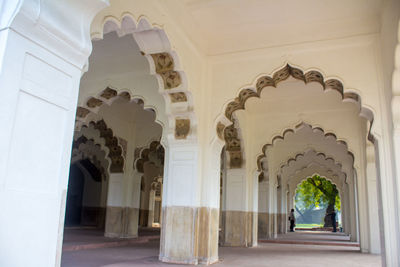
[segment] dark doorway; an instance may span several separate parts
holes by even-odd
[[[82,208],[82,204],[84,185],[84,174],[75,163],[70,166],[70,173],[68,187],[67,200],[66,205],[65,226],[76,226],[80,225],[81,221]]]

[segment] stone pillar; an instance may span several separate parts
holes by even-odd
[[[384,242],[387,266],[395,266],[400,264],[400,256],[398,252],[400,248],[400,231],[399,227],[400,217],[400,213],[399,209],[400,205],[400,122],[400,29],[399,22],[391,20],[389,16],[388,20],[391,23],[396,23],[397,33],[397,41],[394,58],[394,68],[392,78],[392,93],[391,106],[393,127],[392,131],[393,143],[384,138],[390,138],[390,134],[386,133],[385,128],[383,131],[383,139],[379,144],[379,153],[375,146],[375,151],[380,156],[375,158],[380,161],[378,166],[380,170],[380,182],[379,186],[381,190],[382,203],[380,203],[383,209],[381,213],[385,220],[381,224],[384,230]],[[393,209],[397,208],[397,218],[393,218]],[[390,152],[391,142],[393,145],[394,156]],[[396,189],[390,187],[394,185],[398,185]],[[393,172],[388,168],[393,167]],[[390,181],[384,181],[385,177]],[[398,201],[394,205],[394,200]],[[390,122],[384,125],[390,125]],[[395,0],[393,3],[397,3]]]
[[[267,239],[268,237],[268,232],[269,218],[267,210],[267,206],[269,189],[269,182],[268,178],[264,173],[264,180],[259,183],[259,187],[258,200],[259,198],[258,207],[258,238],[261,239]]]
[[[367,253],[370,251],[370,234],[368,202],[367,176],[366,173],[366,153],[365,149],[361,149],[360,159],[355,159],[356,163],[354,164],[357,166],[364,166],[353,171],[357,180],[357,195],[356,193],[358,207],[358,211],[359,221],[358,219],[359,227],[359,233],[360,239],[359,239],[361,251]],[[366,147],[366,140],[360,140],[362,147]],[[366,128],[362,127],[362,132],[366,132]]]
[[[286,214],[285,221],[285,233],[287,233],[289,229],[290,225],[289,224],[288,217],[289,219],[289,214],[291,210],[290,205],[291,200],[290,197],[290,188],[288,185],[287,190],[285,195],[286,199],[286,212],[285,216]]]
[[[133,137],[128,143],[124,169],[123,173],[111,173],[109,180],[107,199],[105,237],[134,238],[138,236],[138,222],[140,198],[140,173],[133,169],[134,155],[135,146],[134,141]]]
[[[282,186],[278,186],[277,189],[277,234],[282,234],[282,226],[283,222],[282,217],[283,211],[282,213],[283,208],[282,203]]]
[[[368,142],[367,147],[367,164],[366,168],[367,182],[368,195],[369,217],[370,222],[369,227],[370,235],[369,233],[370,239],[370,252],[374,254],[380,254],[381,252],[380,227],[379,216],[378,197],[378,193],[376,177],[375,152],[374,146]]]
[[[247,211],[248,197],[247,192],[246,169],[242,168],[238,169],[228,169],[226,179],[226,202],[225,209],[222,213],[224,218],[225,225],[224,230],[224,246],[242,246],[247,247],[252,245],[251,239],[252,235],[252,212]]]
[[[258,246],[258,192],[259,192],[258,188],[259,184],[258,177],[259,173],[257,171],[257,175],[254,177],[253,182],[253,204],[252,217],[253,215],[252,222],[252,247]]]
[[[155,199],[155,190],[151,190],[150,192],[149,201],[149,213],[147,226],[150,227],[152,227],[154,221],[154,217]]]
[[[106,215],[105,236],[115,238],[128,238],[137,237],[137,224],[134,228],[134,224],[135,218],[137,220],[137,213],[134,212],[131,207],[124,205],[124,173],[110,173],[107,202]]]
[[[355,184],[353,180],[355,178],[351,178],[349,182],[349,200],[350,228],[350,241],[354,242],[358,241],[358,224],[356,202],[356,193]]]
[[[343,188],[342,193],[341,199],[342,203],[342,222],[343,232],[349,235],[350,233],[350,223],[349,204],[349,195],[348,184],[344,183],[342,187]]]
[[[195,264],[202,263],[209,264],[218,261],[218,222],[219,214],[218,203],[211,204],[206,202],[204,206],[200,206],[200,201],[202,181],[198,173],[198,146],[189,142],[172,140],[166,147],[163,192],[162,221],[159,259],[164,262],[174,263]],[[211,185],[217,195],[218,193],[219,178],[216,183]],[[219,164],[219,160],[216,160],[216,164]],[[213,170],[217,168],[212,167]]]
[[[0,266],[59,266],[63,235],[65,206],[71,149],[80,78],[91,48],[89,28],[92,18],[106,4],[102,1],[84,1],[74,0],[62,2],[56,1],[23,1],[3,0],[0,5],[0,86],[2,93],[0,101],[0,121],[1,127],[0,138],[0,200]],[[25,240],[29,235],[29,242],[15,242]]]

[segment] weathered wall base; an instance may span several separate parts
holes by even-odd
[[[138,220],[139,212],[138,208],[122,207],[116,207],[108,206],[107,208],[105,228],[105,237],[133,238],[138,236]]]
[[[219,209],[213,208],[201,207],[198,211],[198,219],[197,221],[198,225],[197,229],[198,237],[197,235],[198,245],[198,264],[210,264],[214,263],[218,261],[218,244],[219,222]]]
[[[268,238],[269,226],[269,214],[264,212],[260,213],[258,213],[258,238],[261,239],[266,239]]]
[[[253,243],[252,240],[253,236],[252,232],[253,220],[253,212],[239,211],[222,211],[222,220],[224,223],[223,227],[223,231],[224,239],[222,244],[223,246],[242,247],[251,247]]]
[[[162,216],[162,227],[160,245],[160,253],[159,258],[162,262],[185,264],[211,264],[218,261],[218,229],[219,209],[203,207],[184,207],[174,206],[172,207],[163,207]]]

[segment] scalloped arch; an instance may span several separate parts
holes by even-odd
[[[374,118],[374,114],[372,110],[366,106],[362,104],[360,95],[354,90],[345,90],[343,84],[340,80],[335,78],[325,79],[322,73],[316,70],[310,70],[305,72],[299,68],[287,64],[270,75],[262,75],[255,79],[251,86],[247,86],[239,91],[238,96],[224,106],[224,115],[220,116],[216,123],[216,128],[217,136],[221,139],[223,139],[225,130],[230,123],[235,124],[233,113],[238,110],[244,110],[246,101],[250,98],[255,97],[259,98],[263,90],[268,87],[276,87],[280,82],[284,81],[290,77],[302,81],[306,84],[313,82],[319,83],[322,86],[323,90],[334,90],[340,94],[343,102],[350,102],[355,103],[358,107],[360,112],[359,114],[370,121],[368,132],[368,140],[374,140],[371,130]],[[229,140],[224,139],[227,146]],[[241,154],[236,156],[242,158]],[[275,138],[281,138],[279,135]],[[286,134],[283,132],[282,136]]]
[[[257,161],[258,171],[262,171],[262,161],[267,158],[266,157],[265,153],[268,148],[269,147],[273,146],[277,140],[284,140],[286,135],[290,133],[294,134],[295,132],[303,127],[310,127],[312,131],[320,131],[325,137],[326,138],[333,137],[336,141],[337,144],[340,144],[345,146],[346,147],[347,153],[352,159],[352,164],[354,164],[354,154],[350,151],[346,142],[342,140],[338,140],[338,139],[334,133],[329,133],[331,132],[325,133],[324,130],[320,127],[314,127],[311,125],[303,122],[298,125],[293,128],[295,129],[287,129],[283,131],[282,135],[278,135],[272,138],[272,139],[271,143],[265,144],[262,148],[262,153],[257,157]]]
[[[82,135],[75,141],[74,141],[71,155],[71,164],[83,159],[84,158],[76,158],[81,155],[90,160],[104,175],[104,180],[107,180],[111,161],[107,156],[107,152],[103,149],[102,149],[101,145],[96,143],[93,139],[89,139]],[[97,156],[101,156],[102,160]]]
[[[188,89],[188,82],[185,72],[181,70],[179,58],[176,52],[172,50],[167,34],[163,29],[156,25],[151,24],[146,17],[141,17],[137,20],[131,13],[123,13],[119,18],[112,16],[105,16],[101,22],[102,27],[99,32],[95,32],[91,34],[92,40],[98,40],[103,38],[104,34],[115,31],[120,37],[131,33],[140,48],[142,54],[148,60],[150,67],[150,73],[156,77],[159,85],[158,91],[163,97],[166,105],[165,110],[168,123],[168,130],[174,133],[175,139],[186,139],[189,135],[196,136],[196,119],[193,107],[193,98],[191,93]],[[92,106],[96,107],[101,104],[100,99],[93,96],[88,101],[85,106],[78,107],[77,114],[84,118]],[[174,120],[168,119],[172,117]]]
[[[241,89],[237,97],[226,105],[224,115],[233,123],[232,116],[236,110],[245,109],[245,102],[250,98],[255,97],[259,98],[264,88],[271,87],[276,87],[281,82],[291,77],[295,79],[303,81],[306,84],[313,82],[318,82],[322,87],[324,91],[330,89],[339,93],[344,101],[350,101],[358,105],[361,113],[369,120],[373,122],[373,113],[369,108],[362,105],[361,98],[358,93],[354,92],[354,90],[347,90],[345,91],[342,82],[337,79],[325,79],[321,72],[314,70],[307,71],[305,74],[303,70],[294,67],[286,63],[286,65],[272,74],[272,76],[264,75],[256,79],[255,83],[251,86]],[[363,112],[365,108],[367,111]]]
[[[93,127],[94,129],[99,131],[100,134],[99,137],[105,140],[104,144],[106,148],[107,146],[108,151],[107,156],[110,160],[110,173],[118,173],[123,172],[124,164],[123,150],[121,146],[117,137],[113,133],[112,129],[108,127],[104,120],[100,120],[96,122],[94,121],[89,122],[89,126]],[[79,147],[79,142],[82,143],[82,141],[77,141],[81,138],[81,140],[88,139],[83,135],[82,135],[73,142],[75,143],[76,141]],[[86,125],[82,127],[87,127]],[[103,144],[99,144],[100,146]]]
[[[287,162],[283,163],[280,168],[283,171],[284,168],[288,168],[291,166],[289,165],[296,162],[299,160],[300,160],[305,157],[306,154],[311,152],[314,153],[315,153],[315,157],[317,157],[321,156],[326,162],[331,161],[332,161],[333,165],[334,165],[339,169],[340,169],[344,176],[347,183],[347,175],[342,169],[342,164],[336,161],[331,157],[326,156],[326,154],[321,152],[318,152],[314,150],[310,150],[300,153],[297,154],[293,157],[289,158]],[[313,162],[309,163],[312,164],[312,163]]]
[[[90,97],[87,101],[85,107],[78,106],[76,116],[76,120],[81,124],[77,124],[77,130],[87,124],[87,120],[90,114],[97,114],[101,106],[106,105],[111,106],[117,99],[121,98],[129,102],[134,102],[140,105],[146,110],[150,109],[156,114],[155,118],[155,122],[160,125],[164,128],[164,122],[160,118],[159,113],[156,107],[150,105],[146,105],[143,97],[139,96],[132,96],[131,93],[124,89],[116,89],[108,87],[98,93],[98,95],[94,97]]]
[[[160,143],[160,141],[154,141],[150,143],[148,147],[145,147],[141,149],[140,153],[140,157],[134,160],[134,169],[141,173],[144,173],[144,164],[147,162],[152,162],[149,156],[151,152],[152,153],[155,153],[158,160],[162,163],[162,167],[164,163],[164,158],[165,152],[164,148]]]
[[[312,176],[316,173],[314,172],[319,172],[319,174],[317,175],[323,176],[327,179],[331,180],[333,182],[337,185],[342,187],[343,183],[343,182],[347,184],[345,179],[347,178],[343,177],[343,181],[340,177],[341,173],[343,175],[345,174],[342,172],[337,172],[331,169],[325,165],[316,163],[310,163],[308,165],[298,169],[293,172],[288,180],[288,184],[298,183],[299,177],[299,175],[305,176],[305,178],[313,177]],[[314,173],[312,174],[304,174],[304,172],[308,172],[309,173]]]

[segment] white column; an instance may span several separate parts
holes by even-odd
[[[188,143],[185,141],[175,141],[176,143],[171,144],[172,140],[165,148],[165,159],[163,191],[162,216],[162,225],[160,245],[160,253],[159,257],[160,261],[177,263],[196,264],[199,262],[198,256],[197,235],[197,219],[202,216],[202,210],[199,206],[200,202],[200,189],[201,183],[198,173],[198,148],[196,144]]]
[[[367,144],[367,164],[366,168],[368,196],[369,216],[370,225],[369,223],[370,239],[370,252],[374,254],[381,254],[380,225],[379,219],[378,196],[376,176],[375,153],[373,144]]]
[[[394,21],[397,25],[397,44],[395,49],[394,62],[394,69],[392,77],[392,103],[391,101],[393,129],[392,132],[393,142],[384,139],[391,137],[385,130],[390,127],[383,128],[383,140],[378,143],[379,147],[379,158],[380,172],[380,182],[379,186],[381,190],[382,201],[381,205],[383,209],[384,222],[381,221],[384,231],[384,239],[386,259],[387,266],[396,266],[400,264],[400,255],[398,252],[400,248],[400,228],[399,230],[400,214],[400,30],[399,21]],[[394,155],[390,152],[391,142],[393,146]],[[396,189],[390,187],[395,185],[397,185]],[[385,177],[390,181],[384,181]],[[397,218],[393,217],[397,212]],[[395,0],[391,3],[397,3]],[[390,122],[386,124],[384,125],[390,125]],[[393,204],[396,199],[397,203]],[[392,167],[393,169],[386,169]]]
[[[258,245],[258,211],[259,213],[258,207],[258,203],[259,197],[258,199],[259,187],[259,176],[260,172],[256,171],[255,172],[254,176],[253,174],[252,189],[252,210],[251,208],[252,214],[252,243],[249,245],[253,247]]]
[[[248,212],[248,204],[249,200],[248,195],[246,175],[246,169],[243,168],[239,169],[228,169],[226,177],[226,190],[225,209],[223,212],[225,217],[224,242],[224,246],[247,246],[251,245],[251,235],[249,235],[252,225],[249,225],[251,213]]]
[[[105,231],[105,237],[123,237],[123,211],[124,213],[123,207],[124,193],[123,195],[124,187],[124,173],[111,173],[109,179],[107,198],[106,216]]]
[[[350,180],[349,185],[349,199],[350,225],[350,241],[354,241],[352,242],[358,241],[358,227],[357,210],[356,206],[355,181],[353,181],[353,176]]]
[[[0,209],[0,266],[58,266],[60,262],[64,221],[65,205],[73,130],[81,73],[91,49],[89,26],[93,17],[104,5],[104,1],[25,1],[3,0],[0,5],[0,86],[2,93],[0,101],[0,123],[2,128],[0,135]]]
[[[264,239],[268,238],[268,230],[269,224],[268,217],[269,219],[268,212],[268,208],[267,208],[269,196],[268,197],[269,191],[269,183],[268,176],[264,174],[264,179],[263,181],[259,183],[258,204],[258,235],[260,239]]]
[[[149,201],[149,213],[147,226],[150,227],[152,227],[152,225],[154,222],[154,217],[155,199],[155,190],[151,190],[150,192]]]
[[[360,247],[362,252],[368,253],[370,250],[370,230],[368,208],[368,191],[367,186],[366,163],[366,149],[365,151],[366,143],[364,138],[360,142],[360,159],[356,160],[359,163],[355,165],[362,166],[362,167],[356,169],[356,171],[354,170],[357,181],[357,199],[358,207],[359,225]]]

